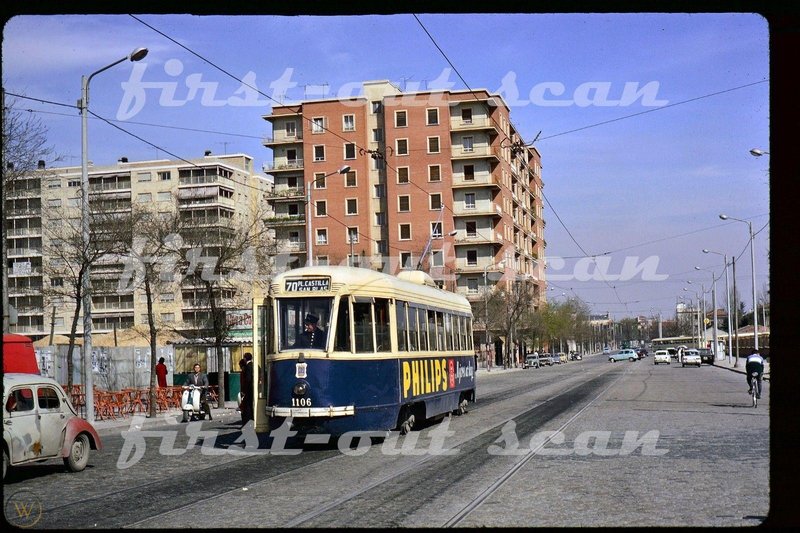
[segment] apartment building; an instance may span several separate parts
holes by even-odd
[[[244,213],[271,192],[271,180],[254,172],[252,157],[244,154],[216,155],[206,152],[204,157],[191,160],[162,160],[130,162],[122,157],[114,166],[89,166],[90,204],[97,203],[116,213],[129,213],[135,203],[156,205],[158,212],[178,212],[196,228],[212,230],[223,221]],[[47,297],[43,289],[64,282],[56,278],[50,279],[44,266],[57,259],[48,256],[48,232],[42,229],[65,222],[56,218],[67,216],[77,221],[81,210],[81,167],[46,168],[42,160],[37,170],[14,182],[5,194],[4,219],[7,238],[8,298],[18,315],[17,324],[10,331],[35,337],[51,333],[51,326],[56,334],[69,334],[75,303]],[[147,323],[145,292],[139,288],[119,289],[119,281],[125,267],[123,258],[108,256],[93,266],[91,271],[93,331],[100,333]],[[198,329],[210,312],[199,287],[184,283],[157,295],[155,314],[157,321],[180,330]],[[102,238],[103,229],[92,227],[93,238]]]
[[[544,227],[542,199],[541,157],[536,148],[527,146],[511,121],[509,108],[500,96],[484,91],[433,91],[405,93],[387,81],[363,82],[363,96],[346,99],[312,100],[290,105],[276,106],[264,118],[272,126],[272,135],[262,143],[273,153],[273,161],[263,169],[274,178],[274,194],[270,199],[275,217],[268,221],[275,232],[279,251],[291,255],[293,265],[318,264],[349,264],[395,273],[402,269],[422,269],[430,273],[438,284],[477,300],[498,283],[522,276],[536,283],[537,301],[544,298]]]

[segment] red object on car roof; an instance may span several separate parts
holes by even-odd
[[[3,373],[19,373],[40,374],[39,368],[34,348],[30,338],[22,335],[12,334],[3,334],[3,345],[2,349]]]

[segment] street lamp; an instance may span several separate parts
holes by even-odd
[[[429,252],[431,247],[434,236],[434,232],[432,231],[420,257],[416,266],[416,270],[422,270],[423,261]],[[439,229],[439,236],[441,239],[441,235],[443,224],[443,215],[445,207],[444,202],[440,207],[440,213],[436,224]],[[448,232],[447,236],[454,236],[458,233],[455,229],[449,232]]]
[[[712,301],[713,323],[713,330],[712,335],[713,349],[712,353],[715,361],[718,349],[717,326],[718,328],[717,319],[716,296],[716,277],[713,271],[708,269],[705,269],[695,266],[695,270],[703,270],[712,273]],[[704,321],[705,319],[705,309],[704,311]]]
[[[732,361],[733,352],[732,341],[733,332],[731,326],[731,308],[730,291],[728,275],[728,268],[727,255],[723,253],[718,252],[707,249],[703,249],[703,253],[711,253],[723,256],[724,261],[726,285],[726,303],[728,340],[728,359],[729,365]]]
[[[487,272],[489,268],[495,266],[501,269],[504,269],[504,261],[501,261],[495,264],[489,264],[485,266],[483,270],[484,286],[483,290],[484,294],[484,320],[485,333],[484,337],[487,356],[487,369],[490,368],[488,357],[489,353],[488,349],[490,341],[488,319],[488,289]]]
[[[350,166],[345,165],[338,170],[324,175],[315,179],[310,180],[307,184],[306,198],[307,226],[307,266],[311,266],[313,264],[312,245],[312,215],[311,192],[313,185],[334,174],[345,174],[350,171]],[[352,240],[352,235],[351,237],[348,232],[348,237]]]
[[[749,151],[751,155],[755,156],[756,157],[760,157],[763,155],[768,155],[771,153],[757,148],[754,148]]]
[[[89,264],[90,230],[88,162],[88,121],[89,87],[90,82],[94,76],[127,60],[132,62],[139,61],[148,54],[148,48],[137,48],[130,54],[94,72],[87,77],[82,75],[81,84],[81,99],[77,102],[81,112],[81,130],[82,172],[81,178],[82,190],[82,240],[85,272],[83,273],[81,286],[82,294],[82,304],[84,317],[83,334],[83,352],[85,380],[84,385],[86,412],[86,420],[94,422],[94,408],[92,374],[92,324],[90,284],[89,276],[90,272]]]
[[[719,218],[723,220],[734,220],[748,224],[750,242],[751,260],[751,273],[752,285],[753,307],[754,337],[754,348],[757,353],[759,348],[758,339],[758,323],[757,302],[756,285],[755,262],[754,240],[754,236],[752,228],[752,222],[728,216],[720,213]]]

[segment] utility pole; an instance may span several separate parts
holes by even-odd
[[[739,355],[738,328],[738,303],[734,300],[734,322],[732,327],[734,328],[735,344],[735,358],[734,367],[738,367]],[[735,298],[736,292],[736,284],[735,261],[735,255],[732,258],[732,267],[733,289],[733,294]]]

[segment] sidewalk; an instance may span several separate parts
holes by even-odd
[[[138,424],[131,426],[135,418],[138,423],[146,414],[141,413],[136,413],[136,415],[129,415],[115,419],[95,420],[92,424],[100,434],[118,433],[132,429],[143,429],[142,425]],[[232,423],[241,424],[241,416],[237,409],[237,402],[233,401],[226,401],[224,408],[220,408],[212,407],[211,411],[213,422],[221,421],[224,423]],[[180,423],[182,416],[182,411],[177,408],[168,409],[170,410],[158,412],[155,419],[144,418],[144,426],[150,427],[154,426],[167,425],[175,422]]]
[[[731,356],[730,360],[727,356],[722,359],[716,360],[714,366],[742,374],[746,374],[745,365],[746,357],[739,357],[738,366],[734,366],[736,362],[736,358]],[[766,382],[770,380],[770,362],[766,360],[763,378]]]

